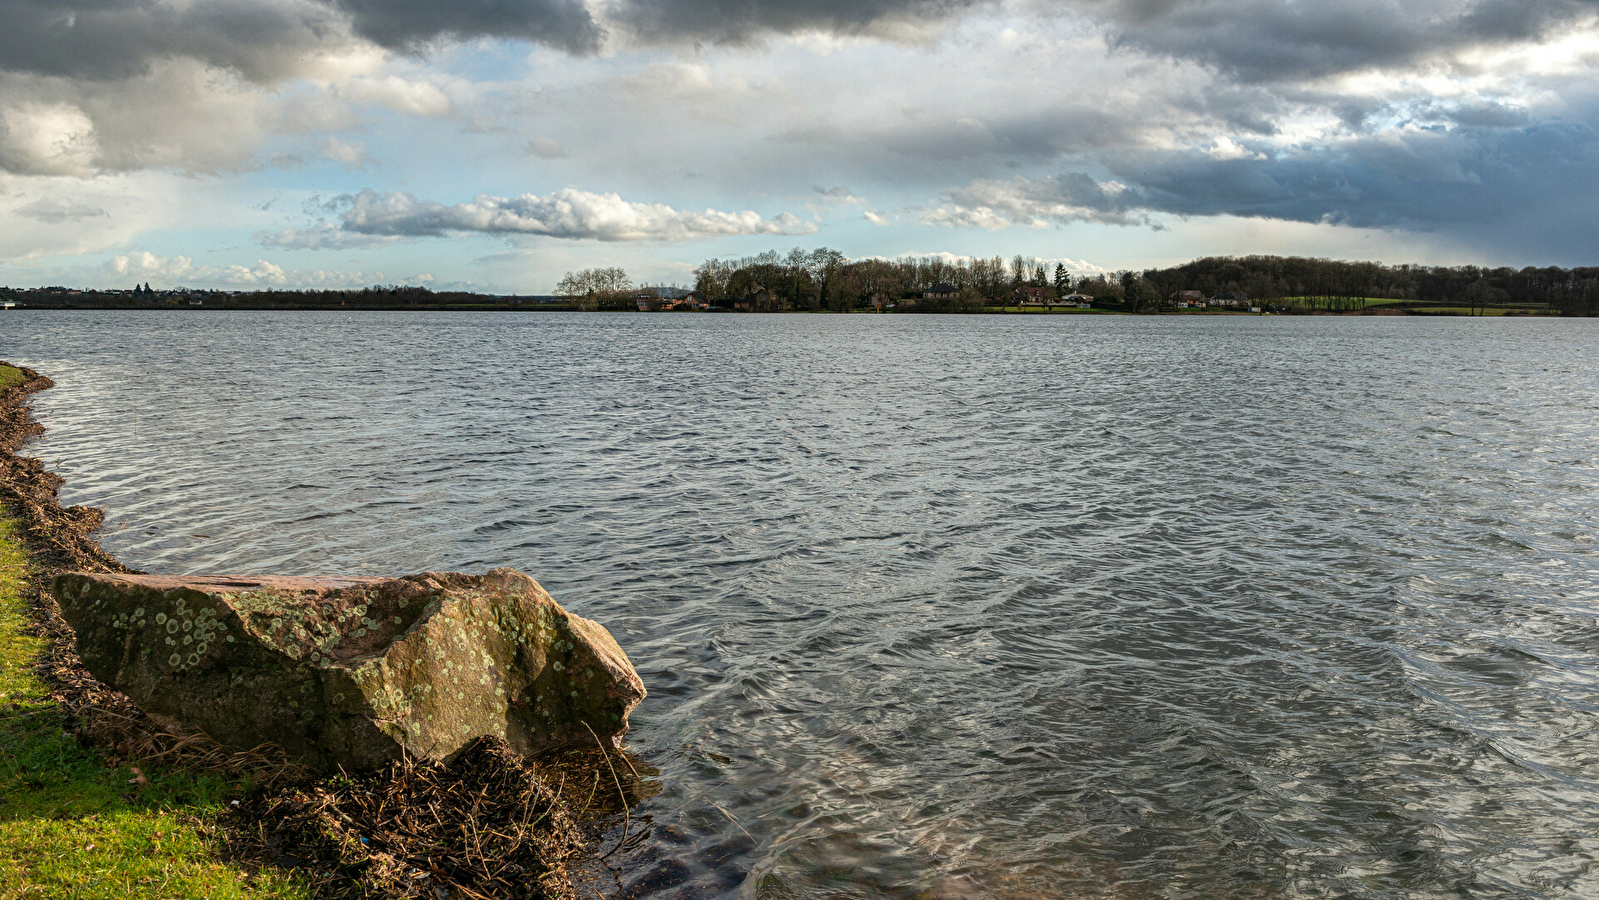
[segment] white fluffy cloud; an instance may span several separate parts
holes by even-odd
[[[483,195],[467,202],[449,205],[420,200],[411,193],[367,191],[339,198],[334,205],[341,212],[338,226],[322,223],[309,228],[280,231],[262,238],[272,246],[305,249],[339,246],[335,235],[350,235],[354,241],[414,237],[436,237],[451,233],[480,233],[510,235],[533,235],[570,240],[592,240],[605,242],[676,241],[715,236],[746,235],[798,235],[816,232],[816,226],[787,212],[768,219],[754,211],[678,210],[664,204],[625,201],[616,193],[597,193],[567,188],[545,195],[526,194],[512,198]]]
[[[224,287],[241,289],[260,288],[337,288],[360,287],[384,281],[383,272],[366,273],[319,270],[288,270],[264,259],[250,266],[234,264],[221,266],[197,265],[192,258],[180,255],[167,257],[141,251],[112,257],[103,268],[118,280],[153,283],[161,286]]]
[[[0,168],[23,174],[56,175],[84,175],[92,173],[99,150],[93,123],[81,108],[69,103],[25,101],[0,105]]]

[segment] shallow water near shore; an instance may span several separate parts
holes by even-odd
[[[609,858],[627,897],[933,897],[1594,897],[1599,884],[1599,321],[1508,320],[323,313],[9,312],[0,314],[0,358],[39,369],[58,383],[33,401],[49,433],[30,448],[67,478],[62,501],[108,507],[105,547],[131,566],[159,572],[389,574],[511,565],[535,575],[567,608],[606,624],[632,658],[651,694],[635,716],[630,749],[661,770],[663,791],[633,811],[653,832],[640,849]]]

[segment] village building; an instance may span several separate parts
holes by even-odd
[[[940,282],[933,285],[926,289],[922,298],[930,300],[951,299],[957,298],[959,292],[956,287],[947,283]]]
[[[1023,286],[1015,288],[1012,292],[1013,299],[1023,306],[1043,306],[1050,305],[1055,297],[1053,289],[1045,287],[1033,286]]]

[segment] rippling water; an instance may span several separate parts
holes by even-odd
[[[105,545],[131,565],[151,570],[250,573],[476,571],[507,563],[533,573],[568,607],[609,626],[649,686],[630,747],[662,771],[663,792],[636,811],[654,837],[616,869],[628,897],[1599,897],[1599,321],[1205,318],[52,313],[0,312],[0,356],[47,371],[59,384],[35,401],[50,434],[32,447],[67,478],[66,500],[109,507]]]

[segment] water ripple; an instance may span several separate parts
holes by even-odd
[[[788,897],[1589,897],[1599,895],[1599,465],[1599,328],[1587,321],[505,315],[48,313],[6,312],[0,354],[58,378],[37,404],[50,433],[35,449],[68,479],[67,500],[108,507],[107,547],[135,566],[172,571],[389,573],[511,564],[532,572],[569,607],[607,623],[633,657],[652,694],[635,719],[632,748],[661,769],[665,791],[638,810],[654,837],[608,877],[620,897]]]

